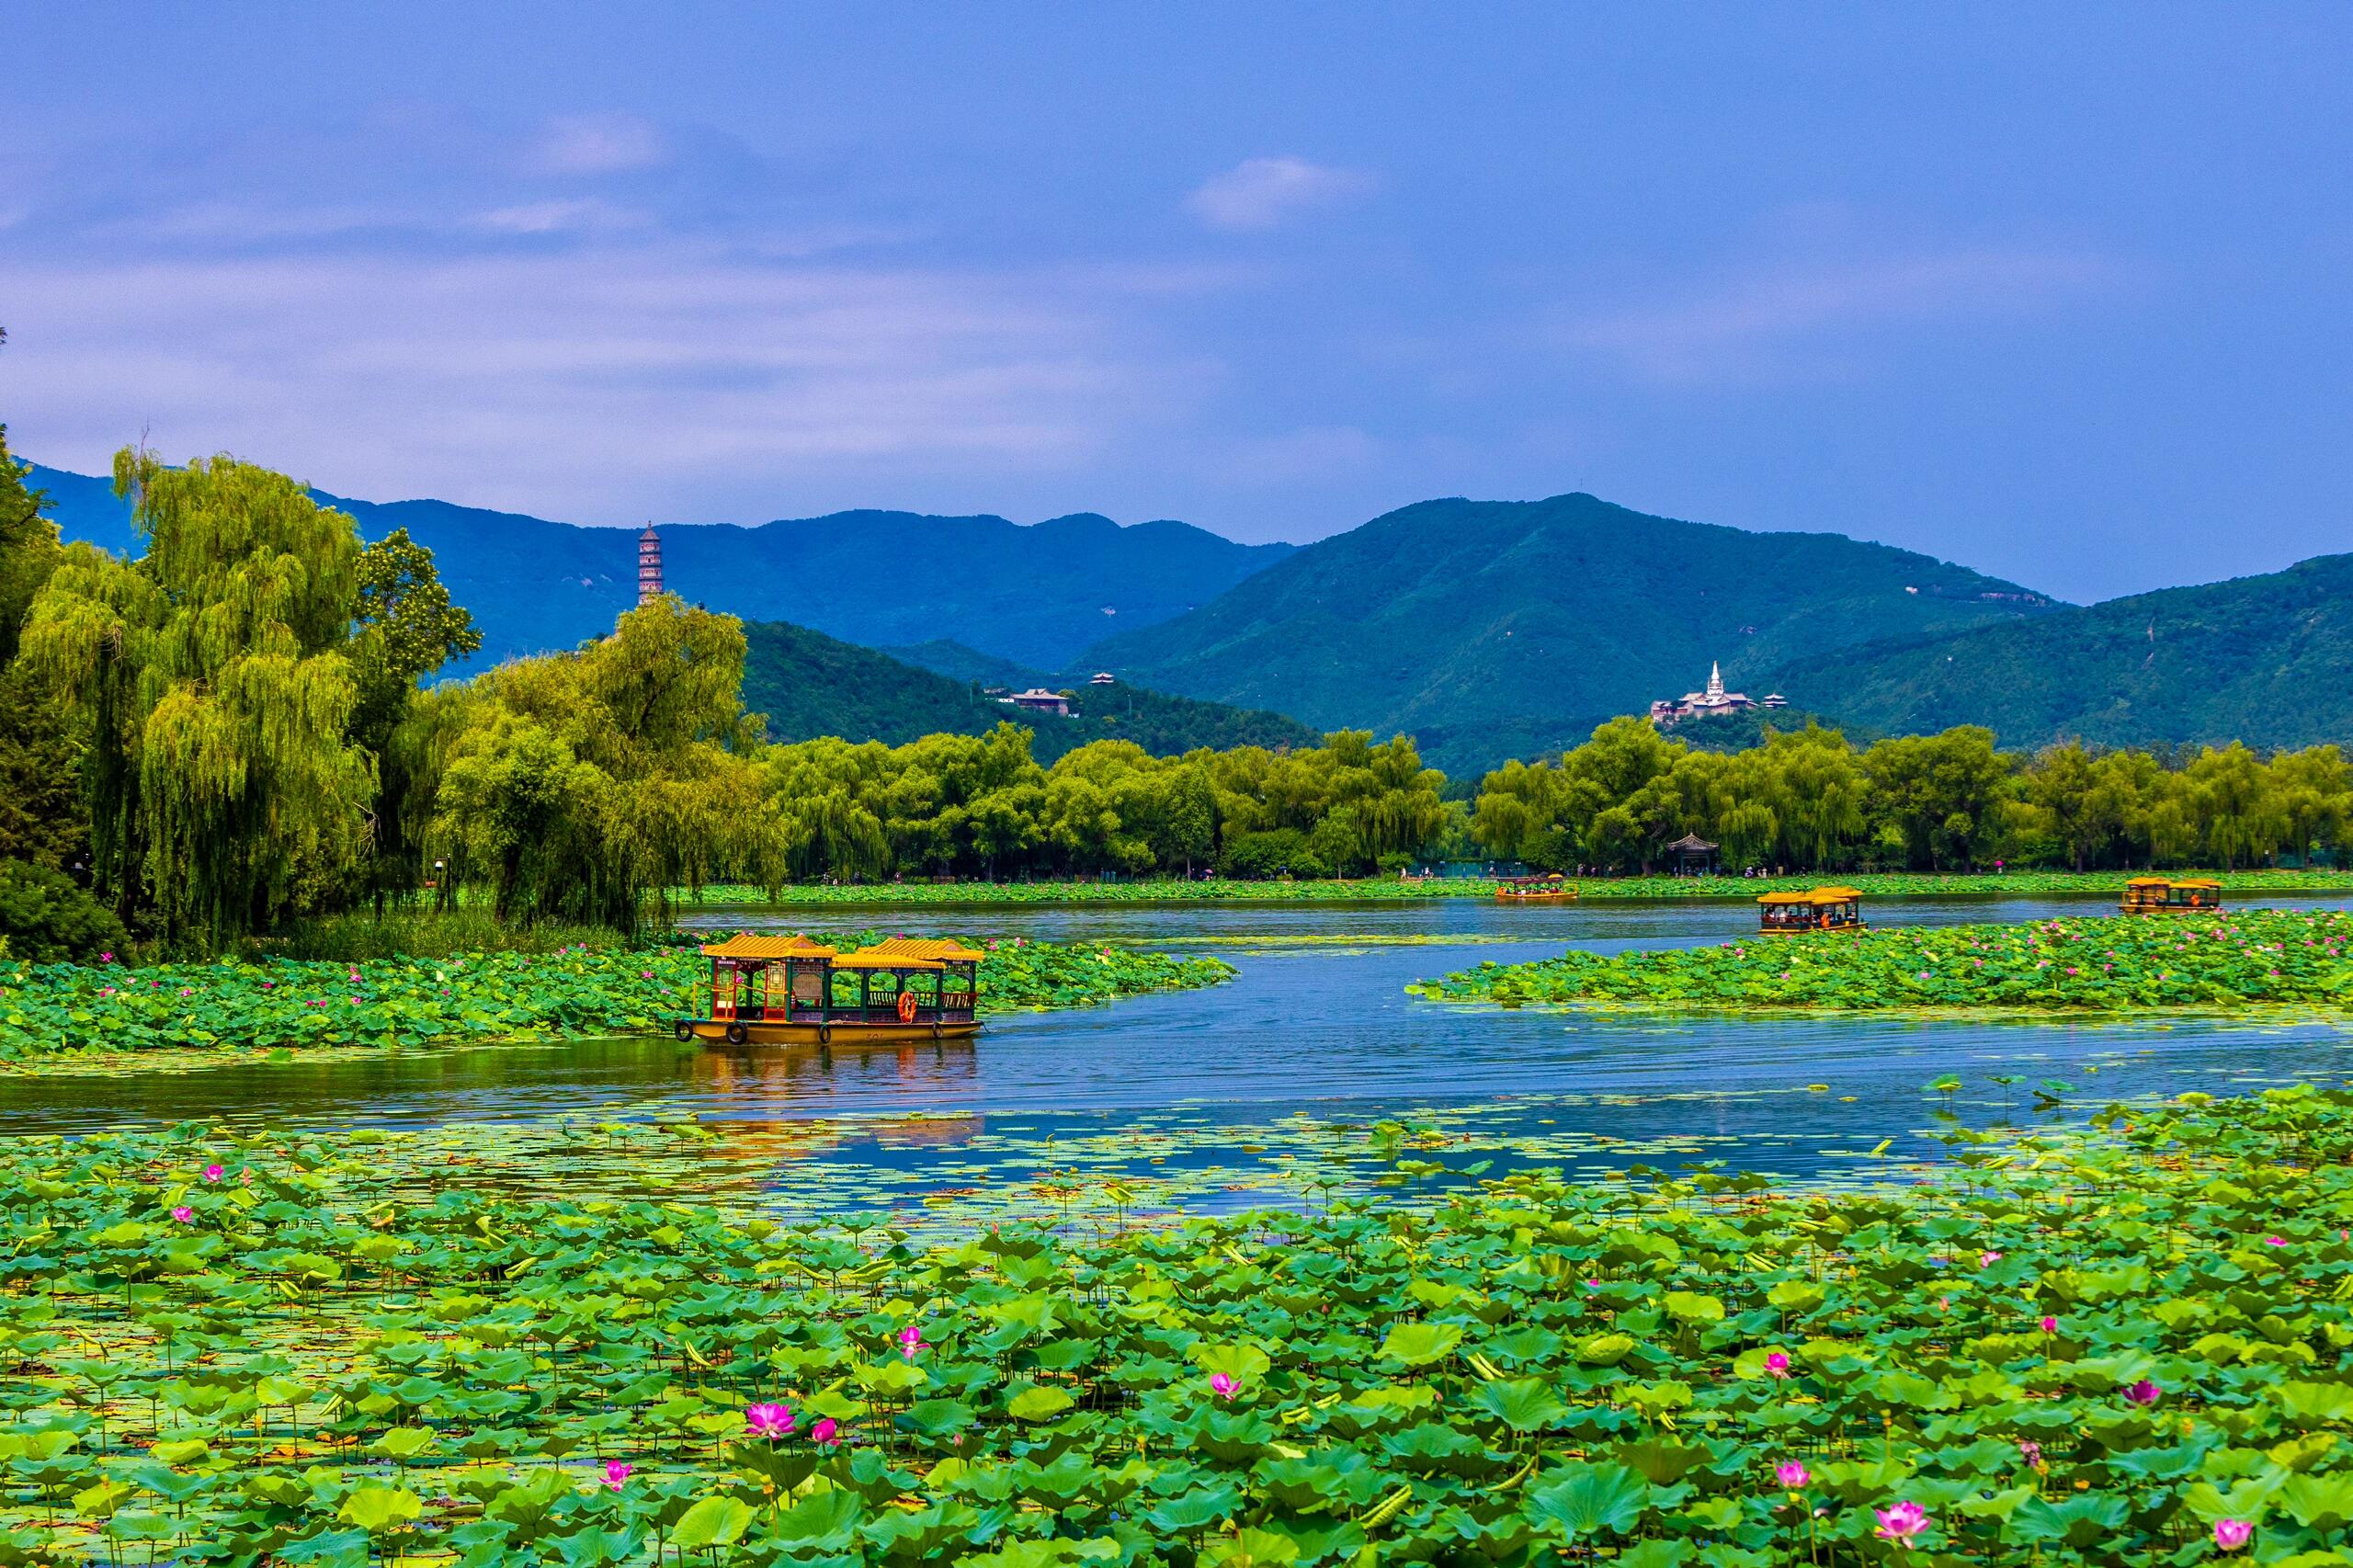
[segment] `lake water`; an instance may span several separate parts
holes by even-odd
[[[967,1046],[697,1051],[661,1038],[339,1058],[119,1079],[0,1079],[0,1131],[56,1132],[206,1117],[268,1126],[426,1126],[581,1116],[626,1120],[693,1115],[718,1123],[824,1122],[830,1152],[916,1183],[992,1149],[1015,1165],[1052,1145],[1115,1159],[1125,1140],[1155,1146],[1160,1174],[1231,1164],[1234,1147],[1281,1149],[1301,1125],[1404,1120],[1512,1162],[1541,1160],[1593,1170],[1708,1159],[1802,1178],[1844,1174],[1884,1137],[1893,1161],[1933,1157],[1936,1099],[1922,1085],[1946,1073],[1965,1080],[1949,1108],[1967,1122],[2031,1119],[2035,1083],[2065,1080],[2073,1111],[2113,1098],[2353,1076],[2346,1033],[2325,1023],[2256,1026],[2224,1021],[1914,1022],[1858,1018],[1597,1017],[1554,1010],[1456,1007],[1408,998],[1405,983],[1484,960],[1517,961],[1579,946],[1599,950],[1715,943],[1754,928],[1745,903],[1610,903],[1511,909],[1471,899],[1378,903],[988,906],[954,910],[705,911],[695,923],[728,928],[949,932],[978,937],[1112,941],[1226,958],[1239,971],[1229,984],[1072,1011],[996,1017]],[[1879,900],[1868,913],[1882,926],[2098,914],[2092,900]],[[2341,900],[2281,900],[2274,907],[2336,906]],[[904,1135],[912,1112],[932,1134]]]

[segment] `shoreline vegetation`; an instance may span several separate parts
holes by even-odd
[[[713,884],[697,892],[673,890],[673,911],[690,915],[699,909],[750,906],[1016,904],[1230,902],[1391,902],[1434,898],[1493,899],[1498,884],[1495,878],[1392,878],[1354,880],[1145,879],[1126,881],[796,883],[774,892],[741,884]],[[1807,889],[1835,880],[1872,898],[2045,895],[2120,897],[2129,871],[2031,870],[1969,873],[1865,872],[1777,877],[1706,876],[1588,877],[1577,880],[1580,902],[1620,900],[1695,900],[1751,901],[1766,892]],[[2353,869],[2174,870],[2165,876],[2213,878],[2236,897],[2353,892]]]
[[[1947,1132],[1954,1159],[1922,1184],[1797,1194],[1710,1169],[1632,1185],[1570,1183],[1551,1168],[1488,1177],[1427,1214],[1363,1202],[1160,1222],[1008,1227],[932,1246],[869,1221],[779,1221],[690,1201],[497,1190],[476,1165],[406,1168],[372,1139],[200,1129],[24,1142],[0,1176],[0,1318],[17,1374],[0,1385],[11,1485],[0,1498],[0,1542],[28,1562],[142,1551],[335,1564],[384,1561],[634,1562],[709,1552],[757,1564],[959,1561],[997,1567],[1154,1561],[1310,1567],[1378,1560],[1616,1561],[1635,1568],[1754,1568],[1802,1560],[2044,1562],[2326,1562],[2353,1518],[2352,1392],[2341,1371],[2353,1338],[2353,1096],[2297,1086],[2240,1100],[2112,1107],[2069,1132]]]
[[[709,963],[693,946],[676,944],[340,960],[274,959],[143,965],[0,964],[0,1061],[32,1068],[61,1052],[142,1053],[160,1050],[252,1052],[321,1047],[410,1048],[666,1032],[673,1018],[700,1012]],[[1219,983],[1233,972],[1222,960],[1143,951],[1100,943],[1060,944],[1013,938],[987,941],[979,971],[981,1015],[1083,1006],[1149,992]],[[839,935],[844,946],[865,945],[881,932]]]
[[[1598,954],[1573,949],[1557,958],[1514,964],[1486,963],[1406,988],[1426,1000],[1504,1006],[1552,1005],[1616,1010],[1932,1014],[1978,1017],[2034,1014],[2188,1012],[2294,1007],[2340,1009],[2353,997],[2353,917],[2344,911],[2243,911],[2199,915],[2117,915],[1776,937],[1749,936],[1710,948]]]

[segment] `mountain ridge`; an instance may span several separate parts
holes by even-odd
[[[1025,526],[992,514],[949,517],[882,509],[860,509],[756,524],[660,524],[666,585],[690,600],[750,619],[787,619],[864,644],[921,642],[949,633],[989,654],[1050,668],[1067,663],[1116,615],[1148,623],[1205,602],[1293,548],[1283,544],[1246,545],[1171,518],[1122,526],[1096,512],[1073,513]],[[472,610],[485,635],[483,653],[448,674],[461,674],[517,655],[572,647],[604,631],[636,598],[636,528],[574,524],[428,499],[371,502],[313,490],[320,502],[348,511],[371,540],[402,527],[431,550],[454,598]],[[36,465],[28,483],[50,491],[64,534],[127,553],[135,542],[127,505],[113,495],[110,480]]]
[[[1436,764],[1456,773],[1574,742],[1609,716],[1643,711],[1652,699],[1697,684],[1713,661],[1735,686],[1815,649],[2047,613],[2059,600],[1927,555],[1830,533],[1761,533],[1647,515],[1575,492],[1534,502],[1478,502],[1457,497],[1416,503],[1305,547],[1245,580],[1208,606],[1095,644],[1074,664],[1108,669],[1158,690],[1291,712],[1312,725],[1414,732]],[[1790,692],[1792,701],[1824,709],[1810,693]]]
[[[745,710],[765,715],[770,738],[787,741],[828,736],[899,745],[930,733],[983,734],[1000,722],[1013,722],[1033,731],[1032,755],[1046,764],[1084,744],[1101,740],[1131,740],[1156,756],[1176,755],[1204,745],[1223,749],[1241,744],[1302,747],[1321,744],[1321,735],[1285,715],[1241,710],[1121,685],[1079,687],[1073,716],[1022,711],[981,693],[974,685],[922,668],[881,652],[785,622],[750,621],[745,624],[747,650],[743,696]]]
[[[1888,639],[1786,665],[1775,676],[1826,691],[1817,705],[1850,721],[1890,733],[1918,733],[1966,722],[1991,727],[2006,745],[2036,745],[2068,738],[2110,745],[2245,744],[2266,749],[2353,740],[2353,718],[2325,696],[2353,684],[2353,553],[2315,556],[2278,572],[2172,587],[2059,610],[2032,620],[1982,626],[1932,638]]]

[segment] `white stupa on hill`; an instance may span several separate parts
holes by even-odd
[[[1668,728],[1687,719],[1726,716],[1756,709],[1780,709],[1788,704],[1783,695],[1775,692],[1756,699],[1744,693],[1725,690],[1718,663],[1711,662],[1710,676],[1703,691],[1688,692],[1678,699],[1654,700],[1648,714],[1653,723]]]

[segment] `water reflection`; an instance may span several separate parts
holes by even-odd
[[[2023,1096],[1990,1084],[1995,1074],[2065,1080],[2082,1101],[2345,1074],[2342,1032],[2326,1023],[2259,1026],[2222,1020],[2028,1022],[1622,1017],[1435,1006],[1404,995],[1407,982],[1480,961],[1542,957],[1572,943],[1598,950],[1722,941],[1754,927],[1742,903],[1611,903],[1511,909],[1469,900],[1376,904],[991,907],[915,919],[907,911],[825,910],[818,919],[733,909],[709,924],[1166,943],[1230,958],[1237,979],[1211,991],[1145,996],[1106,1007],[995,1018],[978,1041],[879,1047],[697,1049],[664,1038],[426,1053],[350,1052],[326,1060],[93,1080],[0,1080],[0,1131],[52,1132],[215,1116],[247,1124],[421,1126],[573,1115],[631,1120],[693,1114],[724,1125],[728,1142],[775,1140],[779,1160],[847,1149],[891,1166],[923,1167],[999,1134],[1075,1140],[1227,1129],[1237,1142],[1289,1117],[1364,1121],[1440,1109],[1499,1129],[1579,1131],[1634,1146],[1802,1173],[1896,1132],[1896,1154],[1931,1153],[1923,1084],[1948,1072],[1966,1081],[1955,1110],[1975,1121],[2026,1110]],[[1871,912],[1881,924],[1930,925],[2099,912],[2104,900],[1885,901]],[[1597,1166],[1615,1160],[1598,1142],[1588,1146]]]

